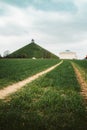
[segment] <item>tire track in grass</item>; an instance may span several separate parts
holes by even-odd
[[[63,62],[62,60],[61,62],[47,69],[46,70],[36,74],[32,76],[27,78],[27,79],[21,81],[12,85],[10,85],[1,90],[0,91],[0,99],[4,99],[11,94],[17,91],[27,84],[28,83],[33,82],[31,81],[35,80],[44,74],[45,74],[51,71],[57,67],[58,66],[62,64]]]
[[[83,77],[82,76],[80,72],[77,68],[73,62],[72,65],[75,71],[76,75],[78,81],[81,86],[81,93],[84,98],[87,104],[87,84]]]

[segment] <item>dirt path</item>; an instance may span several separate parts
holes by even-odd
[[[18,90],[24,86],[28,83],[29,83],[38,78],[44,74],[48,73],[49,72],[64,62],[62,60],[61,62],[47,69],[46,70],[36,74],[22,81],[19,81],[19,82],[12,85],[10,85],[1,90],[0,91],[0,99],[4,99],[12,93],[16,92]]]
[[[77,79],[81,86],[81,93],[83,96],[87,104],[87,84],[85,80],[83,78],[80,72],[74,64],[73,62],[72,64],[74,69],[77,77]]]

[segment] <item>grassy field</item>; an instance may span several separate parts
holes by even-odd
[[[87,130],[87,119],[86,114],[87,116],[83,99],[79,92],[80,92],[80,87],[78,83],[72,66],[70,62],[66,61],[63,61],[65,62],[54,70],[38,79],[39,80],[34,81],[30,84],[26,85],[27,86],[23,88],[14,94],[8,97],[6,101],[0,100],[0,130]]]
[[[42,59],[37,60],[21,59],[22,60],[18,59],[12,59],[14,60],[10,59],[3,59],[1,60],[0,61],[0,89],[6,86],[15,82],[17,82],[26,78],[29,76],[31,76],[37,73],[38,72],[39,72],[46,69],[55,64],[59,62],[59,60],[40,60]]]
[[[86,81],[87,83],[87,60],[77,60],[73,61],[75,62],[78,68],[82,74],[82,75]]]

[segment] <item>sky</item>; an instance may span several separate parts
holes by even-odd
[[[5,51],[9,50],[11,52],[10,53],[30,43],[33,38],[37,44],[52,52],[57,55],[61,52],[66,51],[64,50],[69,50],[77,53],[78,58],[83,59],[87,54],[87,0],[0,0],[0,54],[3,55]]]

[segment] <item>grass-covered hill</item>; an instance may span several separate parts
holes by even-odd
[[[47,50],[43,48],[38,45],[33,41],[31,43],[27,45],[22,48],[21,48],[7,56],[10,58],[34,58],[32,57],[37,58],[57,58],[59,57],[53,54]]]

